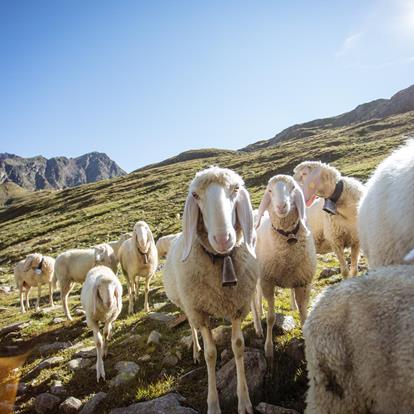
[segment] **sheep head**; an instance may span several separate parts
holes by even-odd
[[[309,208],[318,196],[325,198],[329,198],[334,191],[336,183],[341,177],[340,172],[335,168],[327,164],[317,161],[306,161],[297,165],[294,170],[294,178],[302,188],[306,203]]]
[[[182,258],[183,262],[189,256],[196,233],[199,215],[201,215],[210,245],[219,254],[227,254],[231,252],[237,241],[236,229],[239,224],[244,236],[244,240],[249,251],[254,256],[253,238],[254,234],[252,209],[249,195],[240,176],[231,170],[217,167],[211,167],[197,173],[190,185],[189,192],[186,200],[183,217],[183,228],[184,248]]]
[[[42,272],[42,269],[39,269],[39,265],[41,264],[43,256],[41,254],[35,253],[33,254],[29,254],[26,258],[25,262],[24,263],[24,271],[26,272],[30,270],[32,270],[39,274]]]
[[[287,175],[276,175],[269,180],[264,194],[259,207],[256,228],[260,226],[261,219],[266,210],[272,209],[273,211],[278,217],[283,218],[289,215],[291,211],[296,208],[300,221],[307,231],[306,220],[305,202],[303,193],[300,187],[293,178]]]
[[[102,264],[106,266],[111,267],[112,265],[112,259],[114,255],[114,253],[112,247],[108,244],[104,243],[98,245],[94,247],[95,253],[95,262],[98,264]]]
[[[133,238],[139,250],[143,254],[148,254],[152,243],[154,243],[153,235],[147,223],[143,221],[139,221],[134,225],[133,234]]]
[[[97,310],[97,305],[99,301],[105,309],[110,309],[115,305],[120,312],[122,305],[122,292],[119,292],[118,286],[112,278],[105,277],[105,275],[100,275],[96,280],[93,289],[93,313],[96,314]]]

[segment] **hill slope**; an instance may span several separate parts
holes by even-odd
[[[39,156],[28,158],[23,158],[13,154],[3,153],[0,154],[0,182],[13,182],[23,188],[29,190],[52,189],[58,189],[77,186],[83,184],[124,175],[126,174],[119,166],[104,153],[92,152],[75,158],[55,157],[49,159]]]
[[[320,133],[324,130],[334,128],[346,126],[376,119],[382,119],[393,115],[405,113],[414,110],[414,85],[395,93],[390,99],[379,99],[359,105],[353,110],[343,114],[329,118],[319,119],[289,127],[277,134],[271,139],[257,142],[241,149],[243,151],[250,151],[271,146],[283,141],[291,139],[310,138]]]

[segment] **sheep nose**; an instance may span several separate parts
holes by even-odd
[[[278,210],[282,211],[286,209],[287,208],[287,204],[288,203],[285,202],[277,204],[277,206]]]
[[[224,234],[219,234],[214,236],[214,239],[217,244],[222,250],[226,250],[230,241],[231,236],[230,233],[222,233]]]

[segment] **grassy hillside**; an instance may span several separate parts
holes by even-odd
[[[251,194],[254,207],[258,206],[264,185],[271,176],[277,173],[291,173],[294,166],[303,160],[318,159],[332,163],[344,173],[365,180],[378,163],[405,140],[404,136],[414,132],[414,111],[406,114],[346,127],[322,131],[310,139],[294,139],[274,147],[248,153],[230,153],[199,159],[194,159],[163,166],[142,169],[123,177],[70,189],[54,192],[36,192],[16,201],[10,207],[0,209],[0,283],[12,285],[12,268],[14,263],[30,252],[37,251],[55,256],[66,249],[87,246],[115,239],[123,232],[130,231],[137,220],[144,220],[149,223],[156,237],[178,231],[181,225],[176,213],[181,214],[189,182],[196,171],[213,164],[234,169],[242,175]],[[182,375],[194,369],[190,351],[180,348],[179,339],[190,332],[186,323],[173,331],[161,323],[149,319],[141,312],[127,317],[124,297],[124,310],[117,324],[113,342],[110,346],[112,353],[105,363],[109,379],[114,375],[114,362],[126,359],[136,361],[141,367],[140,373],[129,386],[113,389],[107,384],[96,384],[93,371],[71,373],[65,365],[75,351],[65,350],[55,353],[65,359],[58,367],[43,370],[39,376],[33,379],[29,371],[43,359],[34,352],[21,372],[24,380],[30,384],[29,391],[17,401],[17,412],[29,412],[33,396],[49,389],[53,379],[61,379],[70,394],[85,401],[90,394],[103,390],[111,395],[105,403],[106,409],[153,397],[172,389],[178,389],[192,406],[205,413],[206,379],[205,367],[199,370],[186,380],[179,380]],[[4,306],[0,327],[18,321],[32,320],[32,324],[24,329],[18,342],[13,336],[0,337],[0,347],[18,344],[19,349],[32,349],[36,344],[54,341],[70,341],[87,345],[93,342],[79,315],[74,322],[52,323],[53,316],[62,316],[61,308],[42,316],[30,312],[25,315],[18,314],[17,293],[0,294],[0,305]],[[266,385],[266,400],[302,410],[306,381],[303,362],[293,363],[286,350],[294,340],[300,339],[300,328],[276,338],[277,362],[273,377]],[[332,254],[318,259],[318,279],[313,290],[313,297],[326,285],[340,281],[338,274],[327,278],[319,277],[322,268],[338,266]],[[159,302],[162,312],[178,314],[179,310],[167,302],[158,272],[150,298],[151,306]],[[254,338],[251,320],[247,320],[244,326],[247,345],[261,349],[264,344]],[[175,367],[165,367],[162,362],[165,352],[182,352],[182,361]],[[146,345],[146,338],[153,328],[163,333],[162,348]],[[288,292],[283,292],[277,299],[277,311],[293,315],[289,310]],[[141,337],[132,348],[121,344],[132,333],[139,333]],[[79,304],[79,289],[75,289],[70,300],[72,308]],[[151,356],[150,362],[143,362],[139,358],[146,354]],[[234,407],[224,412],[233,413]]]

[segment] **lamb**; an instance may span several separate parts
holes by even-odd
[[[294,170],[294,179],[302,186],[307,206],[311,206],[317,197],[324,198],[323,214],[320,210],[320,205],[315,206],[315,210],[312,214],[312,221],[311,228],[318,226],[318,234],[320,234],[320,220],[318,216],[322,215],[323,225],[323,236],[320,240],[316,235],[317,253],[326,253],[330,245],[340,262],[341,273],[344,278],[357,275],[358,269],[358,264],[360,245],[357,224],[357,208],[364,191],[364,185],[354,178],[341,176],[340,172],[335,168],[325,163],[313,161],[307,161],[299,164]],[[343,253],[345,247],[351,247],[351,267],[350,272]]]
[[[273,343],[272,332],[275,320],[274,307],[274,296],[275,286],[293,289],[302,324],[306,318],[311,286],[316,269],[316,253],[312,233],[307,229],[304,197],[301,189],[294,179],[287,175],[276,175],[269,180],[266,189],[259,207],[258,220],[256,224],[257,234],[256,254],[260,270],[260,289],[268,304],[267,323],[267,330],[265,346],[265,355],[271,361],[273,357]],[[253,310],[256,333],[260,336],[264,336],[260,320]],[[262,217],[267,210],[268,215]]]
[[[56,259],[53,279],[55,284],[59,281],[64,312],[68,320],[72,320],[68,305],[68,296],[74,285],[74,282],[83,283],[89,270],[99,264],[107,266],[115,272],[117,271],[117,261],[112,248],[107,244],[101,244],[94,247],[86,249],[75,249],[69,250],[59,255]]]
[[[378,166],[367,184],[367,190],[359,205],[359,229],[362,249],[368,260],[370,268],[387,265],[400,264],[414,260],[414,139],[411,139],[403,146],[392,154]]]
[[[132,237],[132,233],[130,232],[128,233],[124,233],[120,236],[119,240],[108,242],[108,243],[112,248],[117,259],[118,261],[118,252],[120,247],[124,241]]]
[[[306,414],[326,414],[371,413],[375,414],[414,413],[414,383],[413,379],[414,365],[412,346],[414,339],[414,319],[412,315],[414,292],[414,265],[399,265],[399,266],[381,267],[371,271],[365,276],[344,281],[327,289],[320,295],[303,328],[309,383]]]
[[[132,315],[134,308],[134,297],[138,296],[139,288],[139,277],[145,277],[145,288],[144,309],[145,313],[149,311],[149,305],[148,298],[150,282],[155,273],[158,266],[158,255],[153,236],[148,224],[143,221],[139,221],[135,224],[131,238],[123,242],[119,250],[118,254],[121,267],[127,281],[129,298],[129,303],[128,312]]]
[[[235,356],[237,376],[238,414],[253,413],[247,386],[244,368],[244,340],[241,328],[242,321],[249,311],[258,278],[258,270],[253,243],[254,232],[252,210],[249,195],[240,176],[231,170],[217,167],[210,167],[196,174],[190,185],[183,215],[183,232],[172,245],[164,268],[163,279],[166,292],[169,299],[183,310],[189,320],[194,340],[194,355],[200,350],[195,330],[201,331],[208,374],[208,414],[216,414],[221,412],[217,393],[215,367],[217,351],[212,335],[209,322],[209,317],[226,318],[232,322],[232,349]]]
[[[105,266],[95,266],[88,273],[81,292],[81,302],[86,314],[87,326],[93,330],[95,344],[97,352],[97,360],[96,364],[97,382],[101,377],[105,381],[105,374],[103,361],[103,357],[107,357],[108,343],[111,337],[112,324],[118,317],[122,309],[122,285],[112,270]],[[103,338],[99,329],[99,322],[104,323],[103,334]]]
[[[21,312],[25,313],[26,311],[23,298],[23,290],[25,290],[26,309],[30,309],[29,298],[29,294],[31,287],[36,286],[38,287],[38,295],[36,303],[36,312],[40,309],[41,288],[43,284],[49,283],[49,302],[51,306],[54,306],[53,299],[53,289],[52,282],[55,260],[51,257],[42,255],[38,253],[34,253],[29,255],[24,259],[17,263],[14,270],[14,274],[16,285],[20,292],[20,302]]]
[[[158,258],[162,258],[166,257],[171,245],[171,243],[182,233],[179,233],[175,234],[170,234],[159,238],[156,244],[156,246],[158,253]]]

